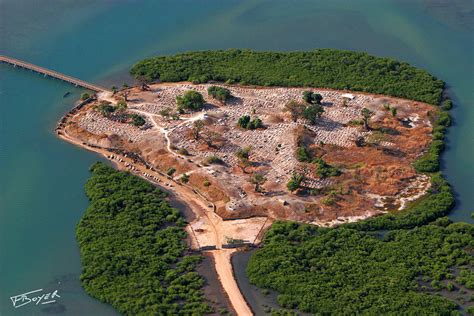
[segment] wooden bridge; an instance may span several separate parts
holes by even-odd
[[[59,79],[72,84],[78,86],[97,92],[110,92],[109,90],[97,85],[91,84],[76,78],[71,77],[52,70],[51,70],[13,58],[1,55],[0,56],[0,62],[6,63],[14,66],[15,67],[19,67],[27,69],[45,75],[43,76],[48,76]]]

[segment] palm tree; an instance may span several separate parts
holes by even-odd
[[[362,120],[363,118],[364,127],[366,130],[370,130],[369,122],[370,118],[374,115],[374,112],[366,108],[364,108],[361,110]]]

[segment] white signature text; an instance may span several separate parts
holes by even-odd
[[[10,297],[14,307],[17,308],[32,303],[36,305],[40,304],[48,304],[56,302],[56,298],[61,298],[58,294],[58,289],[53,292],[44,293],[43,289],[38,289],[33,291]]]

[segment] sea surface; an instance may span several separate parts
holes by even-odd
[[[365,51],[375,55],[394,57],[425,69],[447,82],[451,96],[455,100],[454,125],[448,135],[448,147],[443,156],[443,172],[456,191],[457,205],[451,216],[456,221],[474,221],[469,217],[474,208],[474,44],[473,0],[258,0],[254,1],[236,0],[173,0],[165,1],[115,0],[0,0],[0,53],[21,59],[106,86],[120,86],[125,82],[132,82],[127,73],[133,63],[148,56],[194,50],[237,48],[250,48],[258,50],[310,50],[316,48],[335,48]],[[100,157],[59,140],[53,132],[57,120],[70,109],[83,90],[65,83],[5,65],[0,66],[0,315],[112,315],[116,314],[112,308],[86,295],[79,285],[80,261],[75,235],[75,227],[88,204],[83,189],[89,166]],[[18,308],[13,307],[9,297],[38,289],[50,291],[58,290],[57,304],[45,305],[32,303]]]

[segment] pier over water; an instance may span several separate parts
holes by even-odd
[[[103,87],[90,83],[84,81],[70,76],[65,75],[61,73],[38,66],[30,63],[13,58],[2,55],[0,55],[0,62],[9,64],[15,67],[20,67],[26,69],[51,77],[59,79],[72,84],[76,86],[82,87],[96,92],[110,92],[109,90]]]

